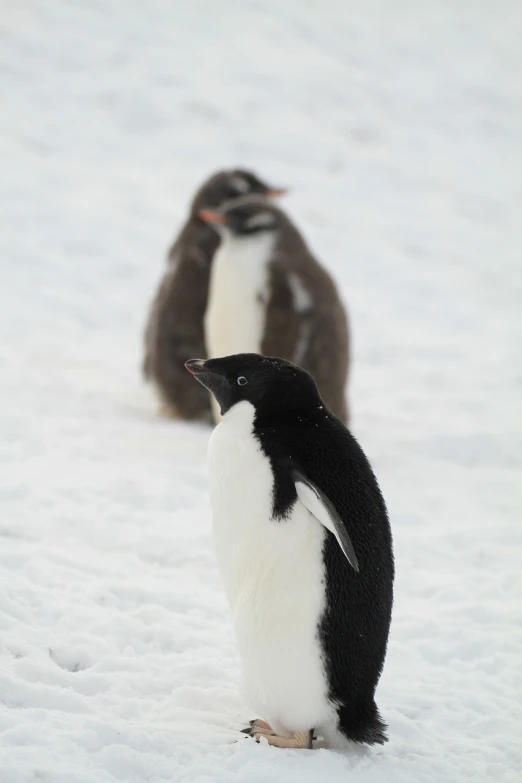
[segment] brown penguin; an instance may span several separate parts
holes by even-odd
[[[222,240],[212,263],[208,303],[205,319],[206,354],[211,358],[242,353],[258,353],[290,360],[308,371],[315,379],[326,406],[345,424],[348,420],[346,391],[349,363],[349,337],[347,315],[333,279],[311,253],[299,231],[284,212],[266,200],[255,196],[244,196],[218,210],[203,209],[199,214],[207,223],[215,225],[221,234]],[[219,420],[219,410],[213,406],[214,418]]]
[[[269,196],[282,195],[283,190],[269,187],[251,172],[240,169],[217,172],[204,183],[193,198],[188,219],[169,251],[167,268],[151,306],[145,333],[145,354],[143,364],[143,372],[146,379],[154,384],[159,395],[162,414],[172,418],[195,419],[208,418],[210,414],[209,395],[203,387],[193,384],[184,367],[184,362],[195,355],[206,357],[203,320],[207,302],[209,277],[212,259],[220,241],[218,233],[198,215],[203,208],[218,209],[230,200],[253,193]]]

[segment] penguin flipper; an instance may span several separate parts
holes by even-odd
[[[298,498],[301,502],[316,519],[334,535],[348,561],[355,571],[359,572],[359,565],[351,539],[340,516],[327,496],[311,481],[301,472],[293,468],[291,472]]]

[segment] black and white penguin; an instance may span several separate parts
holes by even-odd
[[[223,419],[210,436],[209,453],[214,540],[220,570],[231,609],[242,664],[244,693],[247,704],[262,717],[248,729],[257,739],[265,735],[270,744],[285,747],[312,747],[312,729],[332,744],[343,745],[346,740],[370,744],[386,742],[386,727],[373,700],[385,658],[392,610],[394,567],[391,533],[385,503],[369,463],[357,441],[326,406],[311,375],[287,361],[248,354],[188,362],[187,369],[216,397]]]
[[[347,314],[333,279],[311,253],[299,231],[283,211],[265,200],[255,196],[241,198],[219,210],[202,210],[201,217],[218,228],[223,237],[215,257],[211,272],[209,295],[205,321],[207,356],[212,357],[248,352],[284,358],[297,364],[312,374],[329,409],[344,422],[348,422],[346,391],[349,363],[349,338]],[[215,421],[220,419],[213,403]]]
[[[203,183],[193,198],[188,219],[169,251],[167,268],[151,306],[145,333],[145,353],[143,371],[145,378],[153,383],[158,393],[161,413],[172,418],[195,419],[208,418],[210,414],[209,396],[203,388],[194,387],[184,368],[184,362],[193,355],[206,356],[203,322],[207,301],[211,263],[220,240],[215,230],[199,217],[200,210],[206,207],[215,210],[231,199],[254,193],[266,196],[277,196],[283,193],[283,189],[270,187],[251,172],[243,169],[235,169],[216,173]]]

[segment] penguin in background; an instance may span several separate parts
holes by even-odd
[[[350,352],[347,314],[333,279],[312,254],[297,228],[283,211],[267,201],[255,196],[244,196],[218,210],[203,209],[200,213],[202,219],[217,228],[222,238],[212,266],[207,310],[205,316],[206,354],[209,358],[245,352],[252,352],[287,359],[304,368],[314,377],[327,407],[344,423],[349,423],[346,397]],[[219,420],[218,410],[213,402],[214,419]]]
[[[386,727],[375,704],[375,692],[385,659],[393,601],[394,564],[391,532],[385,503],[369,463],[356,439],[327,408],[312,377],[305,370],[281,359],[245,354],[228,357],[188,361],[186,367],[216,398],[223,418],[212,434],[208,450],[214,541],[217,559],[232,614],[240,657],[245,702],[260,715],[245,731],[259,741],[262,736],[278,747],[311,748],[314,731],[336,747],[351,741],[376,745],[386,742]]]
[[[206,308],[211,263],[220,240],[215,230],[198,215],[203,208],[218,209],[229,200],[252,193],[267,197],[274,197],[284,194],[284,189],[270,187],[251,172],[243,169],[234,169],[216,173],[203,183],[193,198],[188,219],[169,251],[167,268],[151,306],[145,331],[145,352],[142,369],[145,378],[154,385],[160,399],[160,412],[170,418],[203,419],[211,417],[209,396],[204,389],[191,384],[183,363],[193,355],[206,356],[203,321]]]

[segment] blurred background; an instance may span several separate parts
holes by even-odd
[[[229,743],[246,712],[237,694],[237,658],[211,547],[205,454],[209,431],[205,426],[161,421],[140,376],[143,325],[171,241],[182,223],[195,188],[215,169],[240,165],[291,191],[284,203],[320,260],[336,277],[350,313],[354,348],[350,393],[353,429],[374,465],[391,512],[398,570],[395,618],[379,702],[390,726],[391,744],[375,756],[323,754],[283,763],[282,781],[333,779],[418,781],[427,767],[435,780],[515,780],[520,722],[512,691],[522,685],[520,608],[522,415],[522,223],[522,10],[518,2],[344,2],[333,0],[169,1],[11,2],[0,1],[0,199],[0,427],[0,557],[3,719],[6,753],[0,767],[5,783],[39,779],[54,781],[230,780],[231,770],[248,783],[272,777],[271,755]]]

